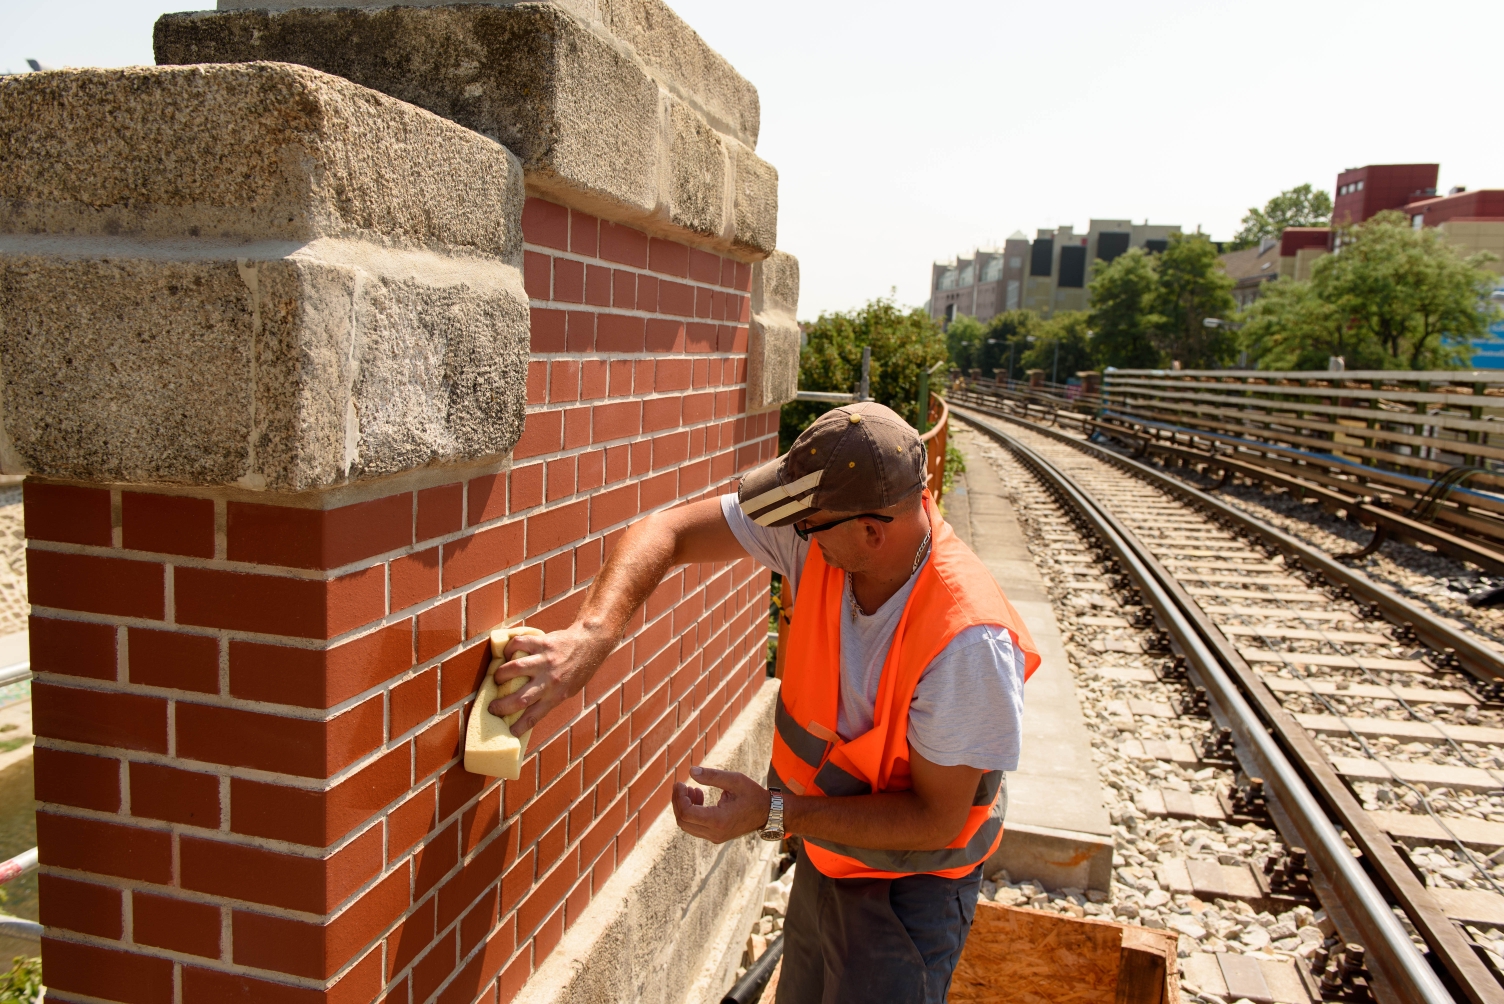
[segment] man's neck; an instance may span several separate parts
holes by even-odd
[[[851,587],[857,604],[865,614],[871,615],[898,592],[914,573],[919,552],[930,530],[928,514],[922,508],[904,520],[901,528],[896,520],[890,529],[890,536],[880,560],[866,570],[851,573]]]

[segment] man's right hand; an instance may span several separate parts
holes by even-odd
[[[517,677],[528,677],[529,682],[512,694],[494,700],[489,706],[490,713],[501,716],[525,710],[524,714],[512,726],[513,733],[521,735],[531,729],[553,708],[580,690],[615,647],[617,639],[594,632],[578,621],[565,629],[540,635],[515,636],[506,647],[504,654],[508,661],[497,668],[493,676],[498,684]]]

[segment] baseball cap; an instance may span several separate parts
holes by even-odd
[[[820,511],[849,512],[880,510],[899,503],[924,488],[926,481],[926,451],[917,431],[890,408],[874,402],[859,402],[835,408],[819,417],[797,439],[788,452],[743,476],[737,496],[741,510],[760,526],[779,527],[789,525]]]

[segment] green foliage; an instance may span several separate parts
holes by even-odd
[[[1252,206],[1241,222],[1242,227],[1235,236],[1229,249],[1236,250],[1257,245],[1265,238],[1277,238],[1286,227],[1325,226],[1329,224],[1333,206],[1331,196],[1323,190],[1313,190],[1311,185],[1303,184],[1292,189],[1284,191],[1269,201],[1262,210]]]
[[[946,340],[938,324],[921,308],[902,312],[891,299],[877,299],[856,310],[824,314],[805,328],[806,343],[800,354],[799,389],[840,392],[855,392],[860,381],[862,347],[871,346],[870,390],[873,400],[890,407],[917,428],[919,373],[948,358]],[[782,407],[780,430],[781,449],[787,450],[801,431],[831,407],[821,402],[793,402]]]
[[[945,327],[945,337],[950,363],[964,372],[979,364],[979,353],[986,336],[986,329],[977,319],[968,315],[958,315]]]
[[[945,464],[942,473],[942,498],[950,493],[956,474],[965,472],[966,468],[964,457],[955,444],[947,440]]]
[[[18,956],[14,958],[12,967],[8,973],[0,974],[0,1004],[32,1004],[40,995],[42,988],[41,958],[27,958]]]
[[[1140,248],[1132,248],[1109,263],[1097,265],[1090,287],[1090,320],[1097,359],[1102,365],[1120,368],[1154,368],[1161,364],[1161,354],[1154,342],[1154,332],[1160,320],[1152,315],[1151,302],[1158,283],[1156,264],[1152,256]]]
[[[1482,336],[1498,313],[1487,297],[1497,278],[1483,266],[1495,257],[1484,252],[1464,258],[1433,229],[1414,229],[1402,214],[1388,210],[1345,232],[1341,252],[1318,259],[1307,283],[1282,279],[1268,285],[1246,313],[1243,341],[1261,369],[1325,368],[1328,355],[1343,355],[1348,368],[1454,368],[1468,365],[1467,339]]]
[[[1022,356],[1022,370],[1043,369],[1047,381],[1063,383],[1083,370],[1094,368],[1091,332],[1088,327],[1089,315],[1085,312],[1064,312],[1039,325],[1034,345]]]
[[[1236,340],[1225,325],[1210,329],[1203,323],[1206,318],[1229,319],[1237,309],[1231,291],[1235,283],[1222,266],[1216,248],[1204,234],[1170,234],[1169,245],[1156,261],[1157,287],[1149,299],[1150,320],[1157,328],[1155,340],[1161,352],[1188,369],[1209,369],[1231,363],[1236,353]]]
[[[1038,336],[1042,321],[1032,310],[1013,310],[994,316],[989,322],[980,346],[976,368],[981,369],[984,377],[992,378],[995,370],[1009,368],[1011,354],[1011,378],[1021,378],[1025,368],[1022,361],[1033,339]]]

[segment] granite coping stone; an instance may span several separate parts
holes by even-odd
[[[797,320],[800,273],[798,260],[788,252],[776,251],[766,259],[753,265],[748,360],[748,411],[753,412],[768,410],[794,399],[798,385],[801,332]]]

